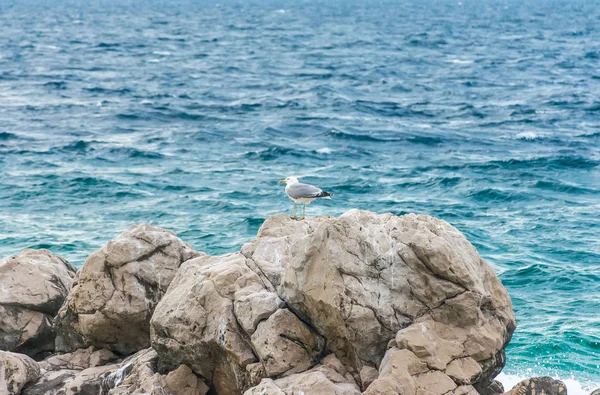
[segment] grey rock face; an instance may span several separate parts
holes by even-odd
[[[0,349],[25,354],[34,358],[43,353],[53,351],[55,334],[52,328],[52,320],[67,296],[77,270],[62,258],[53,254],[47,250],[34,250],[28,249],[23,251],[19,255],[6,258],[0,261]]]
[[[70,351],[92,345],[109,349],[122,354],[129,354],[149,346],[149,322],[155,306],[162,297],[182,262],[200,255],[170,231],[148,225],[138,225],[132,227],[102,248],[91,255],[86,261],[65,303],[61,308],[54,323],[57,333],[56,346],[59,351]]]

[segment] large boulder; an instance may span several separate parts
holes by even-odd
[[[460,232],[445,222],[426,215],[381,215],[364,211],[352,210],[338,218],[317,217],[297,222],[282,214],[266,219],[255,240],[243,246],[241,252],[218,257],[202,256],[184,263],[157,308],[151,322],[151,339],[161,361],[172,369],[182,362],[212,384],[218,393],[292,393],[310,381],[317,381],[334,393],[352,393],[354,384],[371,394],[400,393],[406,394],[430,393],[476,394],[477,388],[486,388],[504,365],[504,350],[516,326],[510,298],[492,269]],[[325,353],[333,353],[345,370],[344,382],[337,382],[318,368]]]
[[[32,359],[25,355],[10,352],[0,351],[0,394],[15,395],[20,394],[23,387],[29,383],[36,381],[39,377],[40,371],[38,364]]]
[[[132,227],[102,248],[91,255],[86,261],[65,303],[61,308],[54,323],[57,332],[56,345],[57,350],[66,352],[92,345],[106,348],[121,354],[130,354],[149,346],[149,322],[155,307],[165,292],[180,265],[185,261],[200,255],[177,237],[174,232],[145,224]]]
[[[35,358],[42,356],[45,352],[53,352],[55,334],[52,328],[52,320],[67,297],[77,270],[65,260],[47,250],[38,250],[26,249],[16,256],[11,256],[0,261],[0,350],[12,351],[25,354]]]
[[[516,326],[510,298],[491,266],[480,257],[475,249],[459,231],[444,221],[425,215],[380,215],[366,211],[352,210],[338,218],[318,217],[296,222],[285,215],[272,216],[263,224],[256,239],[241,248],[247,264],[273,287],[289,308],[326,338],[328,349],[336,354],[354,375],[365,366],[378,368],[381,376],[387,368],[382,360],[389,350],[408,350],[421,362],[424,370],[416,379],[415,388],[465,391],[461,386],[486,387],[505,364],[504,351]],[[401,374],[396,368],[396,377],[415,376],[408,371]]]
[[[218,257],[202,256],[184,263],[172,283],[167,293],[156,308],[151,324],[153,348],[157,350],[162,362],[173,368],[181,363],[187,364],[193,371],[212,382],[218,393],[239,394],[262,378],[287,375],[306,370],[318,362],[324,346],[324,339],[308,325],[287,309],[281,299],[266,286],[258,275],[246,265],[246,259],[242,254],[236,253]]]

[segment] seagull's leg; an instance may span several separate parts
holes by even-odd
[[[302,216],[301,220],[304,220],[305,216],[306,202],[303,206]]]
[[[294,213],[293,217],[290,218],[292,219],[297,219],[296,212],[296,203],[294,203],[293,209]]]

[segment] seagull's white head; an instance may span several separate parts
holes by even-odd
[[[281,182],[280,183],[292,184],[297,183],[299,182],[297,178],[295,177],[291,177],[291,176],[279,181]]]

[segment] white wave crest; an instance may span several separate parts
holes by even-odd
[[[327,147],[323,147],[316,150],[317,153],[322,154],[330,154],[334,151],[333,150]]]
[[[535,132],[531,131],[527,131],[525,132],[517,133],[515,136],[516,139],[525,140],[534,140],[541,137],[540,136],[540,135]]]

